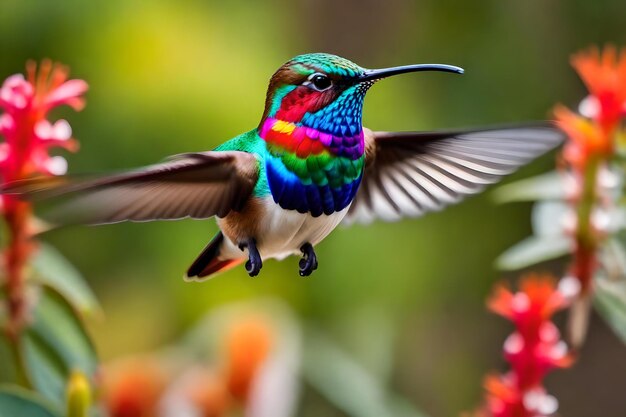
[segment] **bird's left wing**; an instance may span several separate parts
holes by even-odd
[[[83,181],[62,177],[38,178],[16,182],[5,187],[3,192],[16,194],[26,199],[35,200],[59,198],[64,201],[57,205],[49,216],[53,222],[64,224],[99,224],[132,221],[167,220],[185,218],[207,218],[215,215],[224,216],[232,210],[240,210],[253,190],[258,178],[258,160],[252,153],[235,152],[208,152],[181,154],[173,157],[162,163],[133,171]]]
[[[469,131],[432,132],[374,132],[365,128],[366,167],[360,188],[344,220],[345,223],[361,222],[367,223],[377,219],[395,221],[405,217],[417,217],[427,212],[440,210],[446,206],[457,202],[467,195],[476,193],[540,155],[561,143],[564,138],[563,133],[548,125],[532,125]]]

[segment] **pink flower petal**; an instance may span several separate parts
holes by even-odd
[[[510,355],[514,355],[520,353],[524,347],[525,343],[523,338],[518,332],[513,333],[506,339],[503,347],[505,352]]]
[[[71,139],[72,131],[71,127],[67,121],[62,119],[57,121],[53,126],[48,120],[45,119],[38,121],[34,128],[36,136],[41,140],[46,141],[51,141],[62,142]]]
[[[6,113],[5,113],[1,115],[0,116],[0,134],[6,135],[15,130],[15,124],[14,120],[12,116]]]
[[[524,313],[530,309],[531,301],[527,294],[519,292],[514,295],[512,300],[511,307],[513,311],[519,314]]]
[[[45,119],[38,121],[34,127],[34,131],[36,136],[42,140],[46,140],[51,138],[52,136],[52,126],[51,124],[48,120]]]
[[[547,321],[542,323],[538,330],[539,332],[539,336],[540,340],[546,343],[553,344],[559,341],[560,333],[558,329],[552,322]]]
[[[84,107],[84,99],[80,97],[83,94],[88,90],[88,85],[84,80],[74,79],[66,82],[50,92],[46,98],[45,105],[49,108],[65,104],[68,105],[78,111]]]
[[[550,352],[550,357],[555,360],[560,360],[564,358],[565,358],[568,353],[568,349],[566,343],[563,341],[559,341],[553,346]]]
[[[580,293],[581,289],[581,284],[579,280],[573,276],[569,275],[564,277],[559,281],[558,286],[559,291],[565,298],[569,300],[573,300]]]
[[[64,141],[70,139],[72,135],[72,131],[71,127],[67,121],[63,119],[56,121],[53,127],[53,136],[55,139]]]
[[[45,166],[48,172],[53,175],[64,175],[67,171],[68,166],[67,162],[64,157],[59,156],[55,156],[45,161]]]
[[[598,116],[600,112],[600,102],[595,96],[589,95],[580,102],[578,110],[579,110],[579,113],[588,118],[594,118]]]
[[[0,105],[6,108],[13,107],[17,109],[24,109],[32,97],[34,91],[32,85],[25,80],[22,74],[16,74],[7,78],[0,89]]]
[[[25,95],[33,95],[33,90],[32,85],[26,80],[22,74],[15,74],[8,77],[4,82],[1,89],[6,89],[15,91]]]
[[[8,144],[6,143],[0,143],[0,162],[4,162],[8,157],[10,152],[10,148]]]
[[[542,388],[538,388],[525,393],[523,400],[524,406],[529,410],[536,411],[542,416],[547,416],[555,413],[558,408],[558,402],[555,397],[548,395]]]

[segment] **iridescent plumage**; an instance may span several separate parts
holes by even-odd
[[[266,168],[268,184],[275,202],[285,209],[308,213],[315,217],[341,211],[350,204],[355,195],[361,180],[364,164],[364,139],[362,127],[362,106],[365,93],[372,83],[362,83],[342,86],[338,81],[347,78],[357,77],[365,72],[363,68],[345,59],[330,54],[310,54],[296,57],[279,69],[273,78],[268,93],[269,110],[264,116],[259,129],[259,135],[267,144]],[[281,79],[289,82],[293,76],[307,77],[322,72],[337,82],[334,91],[316,91],[304,85],[282,84]]]

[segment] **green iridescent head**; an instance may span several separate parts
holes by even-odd
[[[375,70],[365,69],[349,60],[335,55],[323,53],[315,53],[297,56],[281,66],[271,78],[268,89],[264,114],[261,123],[267,118],[273,118],[302,125],[337,135],[352,135],[361,131],[361,119],[363,100],[366,92],[373,83],[382,78],[402,73],[433,70],[460,73],[464,71],[460,68],[447,65],[431,64],[412,65]]]

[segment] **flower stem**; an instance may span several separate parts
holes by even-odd
[[[593,155],[589,159],[583,172],[581,194],[576,206],[577,222],[577,229],[575,235],[575,246],[573,259],[571,267],[572,274],[578,279],[581,285],[581,290],[576,300],[572,302],[567,325],[567,338],[571,346],[576,349],[581,346],[586,336],[591,305],[590,297],[593,281],[593,277],[597,264],[597,252],[600,241],[600,237],[594,227],[593,220],[593,214],[598,202],[598,176],[600,168],[605,161],[601,155]]]
[[[28,221],[32,210],[28,203],[17,201],[6,201],[8,207],[4,214],[7,223],[9,228],[9,244],[5,251],[6,286],[7,290],[9,320],[8,327],[8,334],[11,339],[15,341],[19,338],[20,332],[26,321],[27,313],[27,304],[25,294],[25,266],[31,251],[30,237],[27,230]]]
[[[577,206],[577,228],[575,236],[575,243],[576,245],[573,265],[574,273],[581,283],[583,293],[587,293],[592,283],[592,276],[595,268],[596,258],[596,252],[599,243],[597,234],[594,228],[592,218],[594,209],[597,202],[597,179],[600,166],[605,161],[601,157],[596,155],[590,158],[584,170],[582,191]]]

